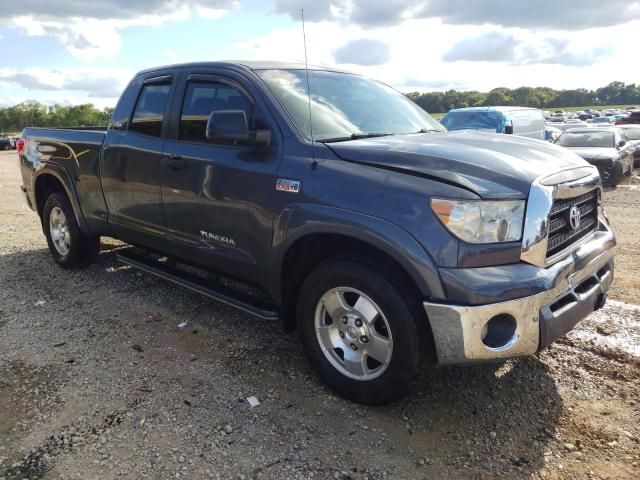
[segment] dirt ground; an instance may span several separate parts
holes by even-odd
[[[277,324],[254,318],[115,262],[116,241],[105,241],[98,263],[83,271],[62,271],[51,260],[36,215],[27,208],[19,191],[20,179],[15,153],[0,153],[0,479],[166,479],[251,479],[255,478],[376,479],[638,479],[640,474],[640,306],[640,287],[637,275],[639,267],[640,189],[624,186],[605,195],[606,209],[619,237],[616,278],[608,307],[584,320],[576,330],[541,354],[504,364],[426,370],[410,397],[384,408],[363,407],[333,396],[310,370],[295,335],[283,334]],[[261,404],[252,408],[246,399],[255,395]]]

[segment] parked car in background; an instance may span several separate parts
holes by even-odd
[[[561,112],[555,112],[550,115],[549,120],[551,122],[560,123],[565,121],[565,114]]]
[[[564,121],[567,124],[572,124],[578,126],[587,126],[587,124],[586,122],[581,120],[578,118],[570,118]]]
[[[0,134],[0,150],[10,150],[14,148],[15,144],[15,143],[12,139],[12,138],[4,134]]]
[[[632,172],[635,147],[627,142],[627,138],[620,128],[603,128],[589,127],[591,128],[571,129],[566,131],[557,139],[556,144],[567,148],[580,156],[588,162],[598,168],[603,184],[607,186],[615,186],[621,181],[623,176]]]
[[[593,118],[590,123],[594,125],[604,126],[609,125],[614,125],[615,123],[615,119],[616,118],[604,116],[606,117],[601,117]]]
[[[640,110],[634,110],[628,112],[628,117],[620,120],[616,121],[616,125],[635,124],[640,124]]]
[[[516,135],[541,140],[545,140],[545,123],[542,111],[538,109],[521,107],[470,107],[450,110],[440,122],[449,130],[473,130]]]
[[[634,167],[640,167],[640,124],[636,125],[621,125],[615,127],[621,129],[626,137],[628,142],[635,148],[634,157]]]
[[[584,122],[579,122],[581,123],[551,123],[547,124],[547,127],[550,126],[562,131],[565,131],[569,129],[582,128],[590,128],[592,124]]]

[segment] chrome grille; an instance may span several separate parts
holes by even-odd
[[[568,248],[591,233],[597,228],[598,222],[597,212],[598,200],[598,192],[597,189],[577,197],[566,199],[559,199],[553,202],[549,216],[549,231],[547,247],[547,258],[552,257]],[[579,207],[580,215],[580,224],[575,230],[571,227],[569,219],[569,212],[573,206]]]

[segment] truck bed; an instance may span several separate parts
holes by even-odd
[[[86,220],[87,224],[104,222],[100,218],[106,210],[101,192],[99,173],[100,168],[101,148],[106,136],[107,127],[42,128],[29,127],[23,130],[21,138],[25,140],[24,152],[21,156],[21,170],[25,192],[32,203],[35,199],[36,184],[39,171],[44,163],[57,174],[58,180],[64,185],[72,200],[82,211],[82,220]],[[77,202],[77,198],[83,198],[83,202]],[[33,204],[34,209],[38,204]]]

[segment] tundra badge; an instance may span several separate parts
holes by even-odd
[[[232,238],[217,234],[204,231],[200,231],[201,237],[207,240],[211,240],[229,245],[235,247],[237,242]]]
[[[293,193],[298,193],[300,190],[300,185],[301,185],[300,181],[291,180],[285,179],[278,179],[276,183],[276,190],[281,191]]]

